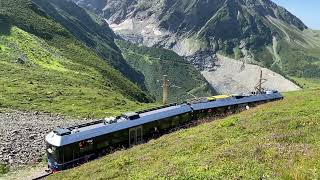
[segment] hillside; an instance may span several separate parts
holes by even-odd
[[[319,165],[320,151],[318,143],[320,139],[319,127],[320,113],[320,89],[287,93],[284,100],[263,105],[230,117],[201,125],[194,128],[179,131],[162,137],[131,149],[120,151],[101,159],[84,165],[52,176],[47,179],[89,179],[110,178],[125,179],[129,178],[136,179],[160,179],[165,178],[198,179],[215,178],[230,179],[319,179]]]
[[[209,96],[213,93],[205,79],[201,75],[192,65],[188,63],[181,57],[172,51],[159,48],[150,48],[129,43],[122,41],[117,41],[117,44],[121,50],[124,57],[131,66],[137,71],[142,73],[145,77],[144,84],[150,94],[157,98],[156,99],[161,101],[162,97],[162,83],[163,75],[168,75],[169,83],[169,102],[182,102],[195,96],[200,97],[205,97]]]
[[[239,60],[245,63],[255,64],[269,69],[286,77],[291,76],[309,78],[320,78],[319,71],[320,53],[319,32],[308,29],[303,22],[288,11],[269,0],[251,1],[253,0],[192,0],[162,1],[154,0],[150,1],[142,0],[110,0],[106,1],[102,0],[91,1],[83,0],[74,0],[80,5],[107,19],[112,29],[125,40],[149,46],[162,47],[173,50],[178,54],[185,57],[189,61],[193,63],[200,71],[209,70],[214,70],[221,67],[215,63],[218,59],[215,54],[219,53],[225,56]],[[214,84],[210,84],[215,88]]]
[[[143,83],[143,75],[137,72],[129,66],[121,55],[119,48],[115,45],[114,40],[115,35],[108,25],[104,20],[89,12],[81,8],[71,1],[61,0],[32,0],[35,4],[41,8],[47,15],[54,19],[55,22],[59,23],[65,27],[69,32],[88,47],[93,50],[102,58],[108,62],[111,66],[119,71],[127,78],[133,82],[139,85]],[[144,91],[145,88],[146,87],[140,86]]]
[[[59,113],[74,116],[107,116],[120,113],[127,109],[132,109],[141,108],[141,103],[153,101],[152,99],[136,85],[124,77],[121,73],[110,66],[106,59],[83,44],[83,40],[74,35],[74,31],[78,31],[77,35],[83,37],[91,33],[74,27],[72,32],[69,28],[51,18],[54,15],[58,17],[60,15],[55,13],[54,9],[50,9],[50,12],[45,11],[37,5],[42,2],[37,0],[37,4],[28,0],[0,0],[0,103],[0,107],[4,107],[25,110],[41,111]],[[110,39],[109,51],[115,51],[116,46],[112,47],[112,42]],[[72,21],[65,19],[67,25],[76,24]],[[110,56],[109,61],[117,60]],[[107,46],[105,43],[100,46]]]

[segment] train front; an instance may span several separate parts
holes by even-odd
[[[62,162],[63,156],[61,145],[62,136],[55,130],[54,130],[47,135],[45,139],[46,141],[46,150],[48,161],[48,168],[54,172],[60,171],[63,170],[63,166],[61,162]]]

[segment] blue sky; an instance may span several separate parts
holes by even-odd
[[[320,30],[320,0],[271,0],[274,2],[290,11],[293,14],[302,20],[309,28],[314,29]]]

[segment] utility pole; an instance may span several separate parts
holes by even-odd
[[[263,79],[262,69],[260,73],[259,86],[259,91],[261,94],[262,90],[262,77]]]
[[[163,90],[163,105],[167,105],[168,103],[168,92],[169,82],[168,77],[169,76],[165,75],[163,77],[163,86],[162,84]]]
[[[256,84],[255,89],[258,93],[262,93],[264,89],[262,86],[263,84],[267,82],[267,79],[264,79],[263,76],[263,72],[261,69],[259,81],[257,85]]]

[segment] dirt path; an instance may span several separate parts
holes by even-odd
[[[14,171],[10,172],[9,173],[2,176],[0,176],[0,180],[31,180],[37,177],[38,177],[44,173],[47,168],[46,164],[42,163],[28,167],[24,167]]]
[[[281,64],[281,58],[278,53],[277,50],[278,46],[278,42],[276,38],[277,37],[273,37],[273,53],[275,57],[277,63],[280,64]]]
[[[286,39],[289,43],[291,40],[290,36],[286,31],[286,30],[275,22],[273,21],[277,21],[277,20],[270,16],[267,16],[267,18],[269,21],[271,23],[284,33],[286,37]]]

